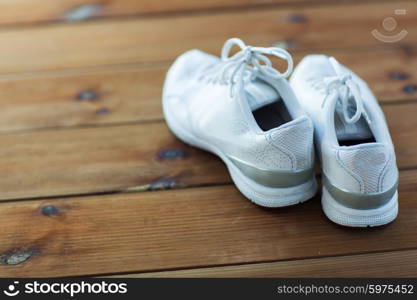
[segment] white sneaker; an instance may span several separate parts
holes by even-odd
[[[323,182],[322,203],[323,209],[328,218],[341,225],[359,227],[384,225],[394,220],[398,212],[398,195],[397,191],[398,173],[394,149],[383,113],[377,101],[365,82],[351,71],[338,63],[335,59],[322,55],[309,55],[297,66],[291,79],[291,84],[303,107],[307,111],[314,122],[316,145],[321,157]]]
[[[279,207],[300,203],[312,197],[316,192],[317,186],[314,175],[313,128],[311,120],[305,115],[285,78],[292,72],[292,58],[285,50],[278,48],[264,48],[247,46],[240,40],[235,38],[227,41],[222,50],[221,59],[197,50],[188,51],[179,57],[171,67],[167,74],[163,92],[163,107],[165,118],[172,132],[185,142],[216,154],[225,162],[235,184],[246,197],[260,205],[270,207]],[[282,74],[272,67],[270,61],[265,55],[275,56],[288,62],[288,70]],[[240,52],[229,57],[230,50],[235,45],[240,47]]]

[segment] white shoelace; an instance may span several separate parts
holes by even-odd
[[[330,97],[331,98],[341,102],[342,107],[342,111],[344,119],[347,124],[352,124],[358,122],[362,115],[363,115],[367,122],[370,123],[370,119],[364,108],[363,100],[360,89],[358,85],[353,79],[351,74],[344,73],[340,65],[334,57],[329,58],[331,64],[336,74],[335,76],[325,77],[324,81],[326,88],[326,97],[322,105],[323,107]],[[353,98],[356,108],[356,110],[353,116],[349,116],[349,100]]]
[[[293,61],[291,55],[284,49],[276,47],[268,47],[270,48],[248,46],[241,40],[237,38],[231,38],[224,43],[221,54],[222,63],[215,66],[210,72],[211,73],[220,74],[219,82],[223,84],[230,84],[230,96],[233,97],[234,91],[234,85],[245,76],[245,73],[249,73],[252,78],[255,78],[260,75],[276,79],[285,78],[291,74],[293,67]],[[273,67],[270,59],[266,57],[266,55],[273,56],[280,58],[286,61],[288,65],[287,70],[283,73],[280,72]],[[230,57],[230,52],[233,46],[237,46],[242,50]]]

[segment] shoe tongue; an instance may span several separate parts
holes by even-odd
[[[341,109],[341,105],[338,104],[335,115],[335,124],[336,132],[338,140],[343,141],[349,141],[359,139],[369,139],[373,137],[373,135],[365,119],[362,117],[355,123],[349,124],[344,120],[343,113]],[[349,107],[350,114],[355,113],[350,111],[354,107]]]
[[[255,80],[250,80],[246,82],[244,88],[246,92],[248,102],[251,109],[253,111],[261,107],[272,103],[280,99],[280,97],[277,91],[271,86],[265,82],[256,78]]]

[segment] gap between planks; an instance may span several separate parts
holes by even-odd
[[[336,5],[359,2],[362,3],[389,2],[393,0],[351,0],[345,1],[341,0],[337,1],[325,0],[279,0],[265,1],[261,0],[253,1],[229,0],[225,1],[213,0],[176,1],[172,3],[161,0],[152,1],[152,3],[144,1],[106,1],[100,0],[93,3],[87,0],[72,0],[60,1],[60,5],[56,5],[55,1],[51,0],[45,0],[31,1],[23,0],[0,4],[0,23],[3,28],[8,27],[31,26],[55,24],[60,22],[67,23],[81,22],[98,20],[103,18],[108,19],[162,17],[179,15],[202,14],[214,13],[240,10],[244,11],[269,8],[286,8],[309,7],[328,5]]]
[[[414,247],[413,249],[404,249],[392,251],[361,253],[346,255],[277,261],[206,267],[150,272],[122,274],[115,274],[93,275],[102,278],[169,278],[212,277],[219,278],[236,277],[240,278],[245,277],[254,277],[258,278],[275,277],[370,277],[416,277],[417,273],[417,251]],[[362,268],[366,264],[366,269]]]

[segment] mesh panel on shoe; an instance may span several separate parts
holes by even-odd
[[[386,167],[386,170],[382,176],[380,182],[381,191],[384,191],[389,189],[390,188],[397,182],[398,178],[398,169],[396,163],[395,157],[392,153],[388,163]]]
[[[348,169],[348,170],[355,178],[361,182],[361,191],[365,193],[373,193],[381,191],[381,178],[389,158],[389,153],[383,144],[379,146],[365,147],[356,149],[342,150],[338,150],[338,157],[342,163],[342,166]]]
[[[263,166],[261,167],[267,168],[271,167],[280,169],[285,170],[291,170],[292,166],[291,157],[286,154],[285,152],[279,151],[272,145],[263,143],[264,144],[256,144],[252,145],[248,148],[248,152],[256,165]]]
[[[260,168],[275,168],[285,170],[292,170],[292,165],[291,156],[282,150],[269,143],[262,137],[261,139],[257,138],[256,134],[251,131],[248,124],[244,121],[240,119],[234,119],[230,121],[230,135],[221,136],[218,134],[215,136],[211,136],[212,142],[218,147],[222,149],[228,154],[239,158],[247,162],[250,162]],[[212,123],[211,127],[207,127],[209,132],[219,132],[219,130],[212,127],[218,125],[218,123]],[[242,144],[242,140],[252,141],[248,143]],[[223,132],[227,133],[228,129]]]
[[[277,147],[292,155],[296,159],[293,163],[293,169],[298,170],[310,168],[312,165],[312,161],[314,156],[313,141],[313,128],[308,119],[294,125],[282,128],[276,131],[271,134],[271,142]]]

